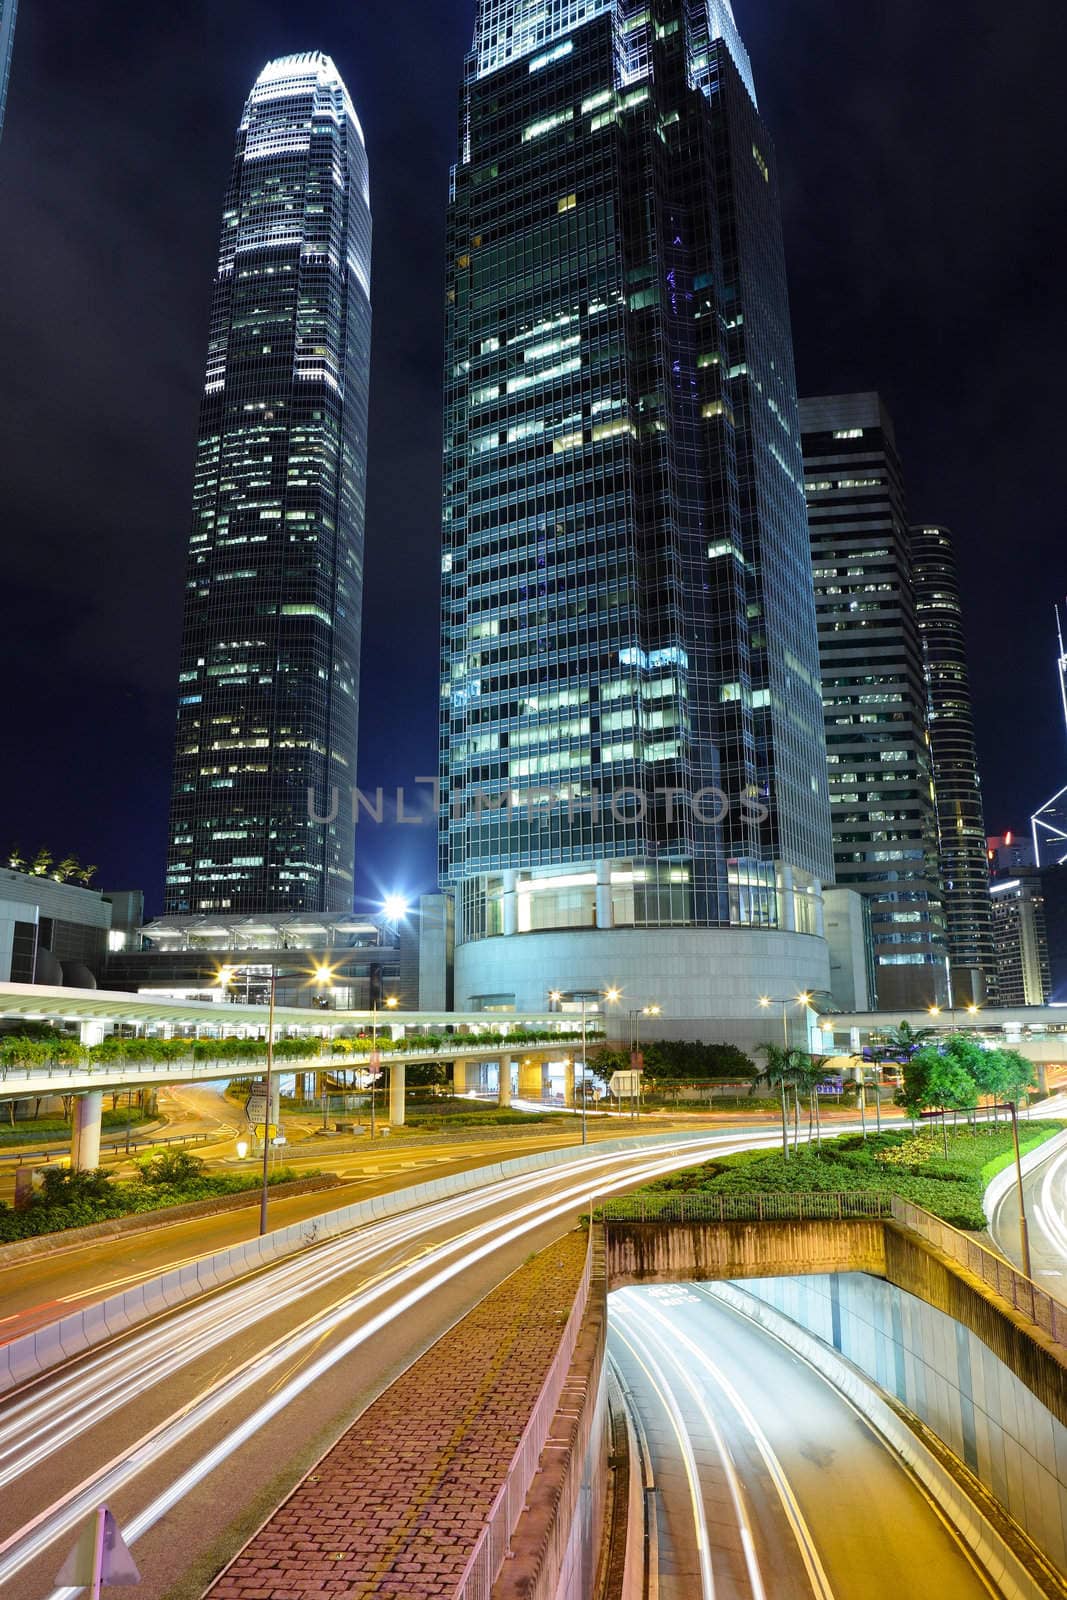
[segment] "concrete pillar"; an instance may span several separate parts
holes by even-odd
[[[453,1094],[458,1095],[465,1095],[468,1091],[468,1072],[469,1062],[457,1060],[453,1064]]]
[[[503,874],[502,915],[502,933],[507,936],[516,934],[518,930],[517,871],[507,869]]]
[[[575,1103],[575,1065],[573,1059],[568,1059],[564,1066],[564,1103],[569,1108],[573,1108]]]
[[[610,863],[606,861],[597,861],[596,866],[596,928],[601,929],[609,929],[613,927],[613,914],[611,888]]]
[[[271,1102],[269,1122],[280,1129],[281,1105],[281,1088],[280,1079],[276,1068],[272,1071],[271,1082]]]
[[[519,1081],[519,1095],[523,1100],[539,1101],[542,1097],[542,1068],[540,1062],[520,1062],[518,1075]]]
[[[510,1056],[503,1056],[499,1065],[498,1090],[498,1105],[503,1108],[509,1107],[511,1103],[512,1087],[512,1068],[513,1064]]]
[[[779,874],[779,892],[781,901],[780,912],[780,927],[786,931],[796,931],[796,917],[794,876],[792,867],[782,863]]]
[[[73,1103],[73,1122],[71,1152],[71,1169],[79,1171],[90,1170],[99,1166],[102,1108],[102,1094],[99,1090],[75,1096]]]
[[[81,1044],[87,1047],[93,1046],[102,1042],[105,1035],[105,1028],[103,1023],[98,1021],[85,1021],[80,1024],[79,1035]]]
[[[405,1123],[406,1064],[394,1057],[389,1061],[389,1122],[392,1127],[402,1127]]]

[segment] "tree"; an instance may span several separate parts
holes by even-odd
[[[940,1110],[944,1152],[947,1157],[947,1111],[972,1110],[978,1101],[978,1087],[969,1053],[954,1046],[973,1046],[973,1041],[957,1036],[940,1046],[928,1045],[916,1052],[903,1066],[903,1084],[896,1097],[913,1118],[925,1110]]]
[[[913,1029],[905,1019],[900,1024],[886,1031],[885,1040],[885,1059],[893,1059],[905,1063],[935,1036],[936,1030],[932,1028]]]
[[[774,1044],[764,1044],[759,1047],[766,1059],[766,1067],[758,1074],[757,1081],[764,1082],[778,1090],[780,1096],[782,1127],[783,1154],[787,1159],[789,1155],[788,1110],[788,1090],[793,1089],[795,1094],[799,1064],[797,1058],[804,1053]]]
[[[808,1135],[810,1143],[814,1126],[817,1146],[821,1149],[821,1110],[818,1089],[831,1076],[825,1065],[825,1058],[809,1055],[804,1052],[796,1051],[792,1053],[796,1056],[794,1092],[801,1091],[807,1096],[809,1115]]]
[[[136,1163],[141,1181],[152,1187],[169,1187],[180,1188],[186,1186],[201,1176],[204,1170],[203,1161],[184,1150],[171,1148],[157,1151],[143,1157]]]

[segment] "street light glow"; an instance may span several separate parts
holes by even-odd
[[[389,894],[383,902],[383,912],[387,920],[394,922],[401,920],[406,916],[409,908],[407,900],[399,894]]]
[[[605,991],[604,998],[611,1003],[616,1003],[622,998],[622,990],[612,987]]]
[[[398,996],[392,995],[385,997],[383,1003],[386,1008],[395,1009],[399,1004]]]
[[[769,1008],[772,1003],[770,998],[766,996],[761,996],[758,1003],[763,1008]]]
[[[318,985],[331,987],[334,975],[334,969],[325,964],[321,964],[314,969],[313,976],[313,981]]]

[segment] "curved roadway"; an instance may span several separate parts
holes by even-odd
[[[204,1584],[348,1424],[394,1377],[529,1253],[569,1228],[594,1194],[631,1186],[668,1170],[708,1159],[709,1150],[775,1143],[774,1131],[680,1138],[667,1150],[608,1152],[578,1146],[564,1166],[508,1179],[354,1231],[163,1317],[5,1398],[0,1434],[0,1588],[23,1597],[53,1596],[54,1575],[88,1510],[106,1501],[136,1549],[143,1598],[200,1594]]]
[[[1051,1295],[1067,1303],[1067,1151],[1060,1149],[1024,1175],[1023,1183],[1028,1224],[1033,1279]],[[1017,1188],[1013,1183],[996,1207],[990,1222],[990,1232],[999,1250],[1017,1267],[1023,1267],[1020,1242]],[[1040,1116],[1067,1116],[1067,1095],[1060,1095],[1040,1106]],[[1025,1133],[1025,1123],[1020,1123],[1021,1132]]]
[[[618,1290],[609,1300],[609,1351],[620,1372],[647,1447],[655,1482],[655,1552],[660,1600],[879,1600],[937,1594],[939,1600],[986,1600],[996,1593],[928,1498],[842,1396],[780,1342],[695,1284]]]

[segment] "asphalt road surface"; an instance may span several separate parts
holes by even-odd
[[[822,1600],[911,1600],[936,1595],[939,1600],[986,1600],[995,1593],[933,1504],[842,1396],[777,1340],[694,1285],[679,1284],[619,1290],[610,1297],[609,1349],[646,1443],[655,1481],[653,1558],[660,1600]]]
[[[142,1573],[141,1600],[199,1596],[205,1583],[348,1424],[415,1358],[531,1252],[571,1228],[593,1192],[629,1187],[674,1167],[707,1159],[710,1150],[774,1142],[774,1131],[680,1137],[671,1150],[610,1153],[577,1146],[564,1167],[526,1175],[370,1225],[316,1247],[142,1327],[6,1398],[0,1428],[0,1590],[21,1600],[55,1599],[54,1578],[89,1509],[108,1503],[132,1544]]]
[[[1029,1233],[1032,1272],[1034,1280],[1051,1295],[1067,1303],[1067,1151],[1060,1150],[1024,1176],[1023,1184]],[[1013,1184],[996,1208],[991,1221],[990,1232],[999,1250],[1017,1267],[1022,1268],[1017,1187]],[[1067,1096],[1061,1095],[1042,1104],[1038,1113],[1043,1117],[1067,1116]],[[1020,1133],[1024,1131],[1025,1123],[1020,1122]]]

